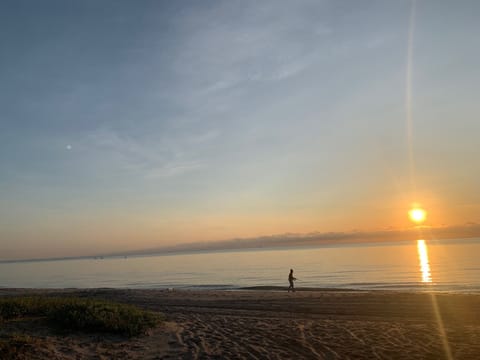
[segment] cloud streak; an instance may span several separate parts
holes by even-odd
[[[468,224],[443,227],[431,228],[414,228],[398,230],[361,231],[339,232],[316,232],[305,234],[282,234],[249,238],[237,238],[228,240],[211,242],[201,242],[191,243],[153,249],[142,250],[135,252],[129,252],[129,254],[148,254],[205,251],[215,251],[270,248],[295,247],[322,246],[333,246],[345,244],[388,243],[399,241],[411,241],[421,239],[433,240],[446,239],[458,239],[455,241],[463,241],[460,239],[480,238],[480,224],[476,223],[466,223]]]
[[[115,168],[128,172],[139,174],[148,179],[170,177],[187,173],[199,169],[208,165],[204,159],[198,158],[196,153],[213,141],[219,136],[219,131],[211,130],[195,133],[179,134],[175,137],[165,136],[159,138],[155,135],[151,138],[144,137],[140,140],[118,131],[104,127],[91,132],[82,139],[75,146],[82,151],[92,153],[96,166]]]

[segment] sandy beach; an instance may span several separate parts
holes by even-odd
[[[0,297],[38,294],[48,296],[74,296],[107,299],[136,305],[145,309],[162,312],[165,317],[164,323],[144,336],[129,339],[113,335],[76,333],[67,335],[55,333],[43,323],[34,319],[21,320],[2,324],[0,335],[11,333],[24,333],[37,339],[37,346],[24,358],[37,359],[450,359],[477,359],[480,352],[480,294],[441,294],[371,291],[354,291],[324,290],[288,292],[261,289],[233,291],[192,291],[95,289],[83,290],[72,289],[52,290],[0,289]]]

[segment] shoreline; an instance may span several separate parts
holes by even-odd
[[[227,285],[223,286],[215,285],[195,285],[193,286],[178,286],[170,287],[166,286],[158,287],[49,287],[45,288],[27,287],[6,287],[0,286],[0,298],[2,293],[15,292],[55,292],[72,291],[74,292],[103,290],[110,291],[147,291],[188,292],[240,292],[244,291],[259,292],[273,292],[278,293],[287,292],[288,286],[265,285],[249,286],[233,286]],[[464,286],[461,290],[444,289],[446,290],[435,289],[427,285],[415,288],[409,287],[402,288],[393,286],[389,287],[364,288],[346,287],[296,287],[294,292],[352,292],[375,293],[424,294],[480,295],[480,289],[472,287],[467,290]]]

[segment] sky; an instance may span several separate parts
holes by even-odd
[[[5,0],[0,5],[0,259],[86,255],[90,254],[289,233],[380,231],[412,227],[406,213],[414,202],[428,210],[427,227],[444,227],[480,223],[479,108],[480,78],[478,37],[480,2],[423,0],[413,6],[411,1],[299,1],[127,1]]]

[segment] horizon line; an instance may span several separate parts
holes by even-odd
[[[417,240],[425,229],[430,232],[429,240],[462,240],[480,238],[480,224],[471,222],[463,225],[456,225],[436,228],[432,227],[419,226],[406,229],[389,229],[373,231],[328,232],[288,233],[245,238],[235,238],[224,240],[206,242],[202,241],[152,248],[70,256],[31,258],[0,259],[0,264],[26,262],[60,261],[65,260],[78,260],[91,258],[135,256],[166,255],[208,252],[233,251],[290,248],[320,247],[325,246],[375,244],[401,242]]]

